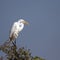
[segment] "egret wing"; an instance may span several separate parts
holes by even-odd
[[[11,38],[11,35],[15,32],[17,25],[16,27],[17,23],[15,21],[14,24],[13,24],[11,29],[10,36]]]

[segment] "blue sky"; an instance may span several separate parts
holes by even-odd
[[[46,60],[59,60],[60,58],[60,0],[0,0],[0,44],[1,44],[8,39],[9,35],[9,33],[11,26],[12,25],[14,21],[16,21],[21,18],[25,19],[26,20],[30,23],[29,26],[25,26],[24,30],[23,30],[17,40],[17,46],[20,47],[24,46],[26,48],[31,49],[32,55],[34,56],[38,55],[36,56],[40,56],[46,58]],[[3,53],[0,53],[0,57],[2,54]]]

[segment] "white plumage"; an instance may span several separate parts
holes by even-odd
[[[10,38],[10,41],[15,40],[18,36],[20,31],[21,32],[23,30],[24,26],[24,24],[28,24],[28,22],[22,19],[21,19],[16,22],[14,22],[14,24],[12,26],[9,38]]]

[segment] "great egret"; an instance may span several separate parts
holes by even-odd
[[[14,41],[18,36],[20,31],[21,32],[23,30],[25,23],[27,26],[28,22],[23,19],[19,19],[16,23],[15,21],[14,24],[12,26],[9,38],[11,42],[12,41]]]

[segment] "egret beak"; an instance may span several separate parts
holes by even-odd
[[[26,25],[30,24],[28,22],[24,20],[24,21],[21,22],[24,23]]]

